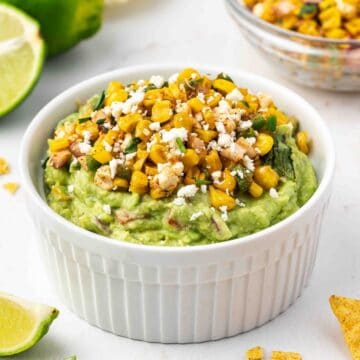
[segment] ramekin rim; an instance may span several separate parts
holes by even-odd
[[[303,40],[308,40],[312,42],[316,42],[329,45],[351,45],[360,46],[360,40],[352,39],[348,40],[334,39],[326,38],[318,36],[312,36],[300,33],[292,30],[288,30],[272,24],[257,17],[251,12],[247,10],[245,6],[241,5],[238,0],[225,0],[228,7],[242,16],[246,17],[246,19],[253,22],[264,30],[270,30],[277,35],[286,35],[290,41],[290,37],[296,37]]]
[[[329,131],[322,118],[315,108],[299,95],[286,87],[264,77],[248,72],[238,70],[232,67],[222,67],[204,64],[202,65],[186,62],[182,63],[169,63],[141,64],[129,66],[112,70],[90,78],[72,86],[59,94],[44,106],[37,114],[31,122],[25,132],[22,140],[19,155],[20,173],[24,188],[31,201],[35,202],[44,212],[62,226],[80,235],[85,247],[87,241],[95,241],[107,246],[125,248],[131,250],[152,253],[158,252],[167,254],[205,251],[216,251],[223,248],[239,245],[259,240],[294,222],[312,208],[319,201],[330,185],[335,166],[335,153],[333,141]],[[25,151],[31,146],[31,140],[38,125],[42,123],[50,109],[58,104],[70,93],[75,93],[88,86],[110,76],[115,77],[123,76],[130,72],[169,70],[174,71],[189,66],[205,71],[213,73],[225,72],[235,74],[240,77],[244,76],[267,84],[286,92],[288,96],[295,98],[317,116],[316,120],[320,125],[325,142],[328,146],[329,151],[327,155],[324,173],[317,189],[310,199],[298,210],[283,220],[269,227],[249,235],[216,243],[190,246],[166,246],[138,244],[111,238],[84,229],[67,220],[52,210],[39,193],[31,179]]]

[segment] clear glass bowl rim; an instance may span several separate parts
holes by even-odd
[[[239,0],[225,0],[229,8],[236,14],[240,16],[246,20],[259,27],[266,31],[269,31],[273,33],[282,37],[293,37],[315,43],[325,45],[352,45],[356,47],[360,47],[360,40],[353,39],[347,40],[332,39],[307,35],[302,34],[295,31],[289,30],[284,29],[278,26],[272,24],[261,19],[257,17],[243,5],[241,4]]]

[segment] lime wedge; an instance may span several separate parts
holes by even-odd
[[[24,351],[28,349],[38,342],[47,332],[52,322],[57,316],[59,312],[56,308],[23,300],[13,296],[0,292],[0,357],[16,354]]]
[[[40,35],[38,23],[20,10],[14,7],[0,3],[0,103],[0,117],[4,115],[13,109],[29,94],[36,82],[41,72],[45,53],[44,48],[44,43]]]

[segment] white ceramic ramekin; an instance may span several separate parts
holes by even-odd
[[[256,92],[260,90],[272,94],[278,106],[289,114],[297,116],[314,141],[311,158],[315,166],[320,183],[316,193],[300,210],[277,225],[249,236],[217,244],[183,248],[138,245],[114,240],[89,232],[67,221],[48,207],[44,199],[40,160],[44,157],[46,142],[57,122],[75,109],[76,101],[85,99],[105,88],[110,79],[119,79],[125,84],[134,79],[148,78],[153,74],[160,74],[166,77],[180,70],[184,65],[158,65],[125,68],[101,75],[72,87],[54,99],[40,111],[28,128],[23,138],[20,160],[23,184],[27,194],[29,212],[36,225],[39,240],[43,246],[47,270],[63,301],[70,309],[90,323],[121,336],[153,342],[174,343],[200,342],[228,337],[257,327],[272,319],[288,308],[300,294],[306,284],[313,269],[323,215],[328,203],[334,166],[334,149],[329,132],[317,112],[303,99],[288,89],[263,78],[231,69],[202,66],[196,67],[203,72],[213,74],[225,71],[239,84]]]

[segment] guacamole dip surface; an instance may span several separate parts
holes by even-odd
[[[44,180],[48,203],[54,211],[80,227],[118,240],[136,243],[166,246],[181,246],[216,243],[254,233],[275,224],[295,212],[312,196],[317,186],[316,174],[307,155],[310,150],[306,132],[301,131],[297,119],[278,110],[270,95],[260,93],[256,94],[235,84],[230,77],[222,73],[213,79],[189,67],[167,79],[157,75],[125,85],[117,81],[111,82],[106,90],[90,99],[75,112],[59,122],[49,143],[48,157],[44,164]]]

